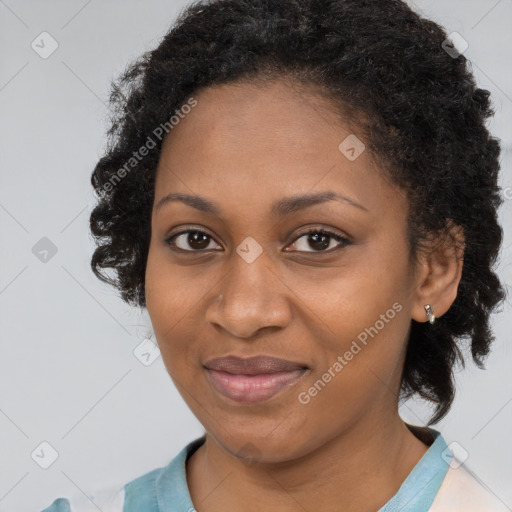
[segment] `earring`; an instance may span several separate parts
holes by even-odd
[[[432,324],[434,324],[436,318],[434,314],[433,310],[430,304],[428,304],[424,306],[424,307],[426,311],[428,321]]]

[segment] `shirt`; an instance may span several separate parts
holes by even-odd
[[[511,510],[490,490],[484,487],[472,473],[456,458],[439,432],[430,428],[434,441],[406,478],[395,495],[376,512],[503,512]],[[59,498],[41,512],[98,512],[98,508],[103,512],[196,512],[189,491],[186,478],[186,463],[191,454],[205,442],[205,435],[187,444],[166,466],[155,469],[140,476],[122,486],[107,488],[92,496],[92,500],[82,495],[77,495],[71,498]]]

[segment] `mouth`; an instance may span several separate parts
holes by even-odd
[[[282,390],[296,384],[309,369],[306,365],[286,360],[268,356],[258,356],[246,359],[233,356],[228,356],[207,361],[204,366],[207,372],[208,379],[215,391],[235,402],[248,404],[265,401],[276,395]]]
[[[244,403],[255,403],[267,400],[274,396],[280,391],[285,388],[296,384],[302,376],[306,373],[307,369],[302,369],[291,371],[268,374],[251,375],[235,374],[207,369],[207,374],[210,382],[217,392],[226,397],[237,402]]]

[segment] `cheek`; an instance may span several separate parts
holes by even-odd
[[[318,341],[323,340],[323,349],[329,351],[343,352],[349,348],[351,340],[359,338],[361,343],[379,333],[389,334],[391,340],[403,338],[402,334],[407,330],[408,320],[404,320],[408,293],[408,285],[405,268],[400,261],[395,261],[396,265],[388,264],[382,256],[371,258],[371,254],[366,253],[363,261],[359,261],[335,268],[330,272],[313,273],[305,270],[303,275],[290,272],[286,279],[287,287],[294,292],[290,298],[301,312],[299,320],[308,319],[308,324],[302,327],[312,331]]]
[[[394,411],[403,360],[404,336],[407,331],[407,319],[404,315],[404,310],[396,303],[383,311],[388,323],[369,313],[371,321],[346,317],[336,325],[331,325],[339,334],[336,344],[330,344],[322,359],[326,362],[318,366],[307,382],[297,391],[296,406],[300,435],[308,439],[313,443],[325,438],[329,438],[348,428],[364,416],[385,417]]]
[[[193,282],[189,279],[185,280],[179,270],[173,272],[162,251],[154,250],[150,247],[147,263],[145,280],[146,308],[151,320],[152,326],[166,367],[174,372],[174,367],[183,364],[183,360],[187,358],[187,349],[192,344],[186,343],[193,331],[194,321],[192,317],[194,306],[202,290],[197,291],[197,287],[202,285],[198,282]]]
[[[198,301],[199,297],[207,291],[209,287],[205,283],[206,279],[199,279],[193,276],[200,274],[200,270],[186,272],[179,266],[171,264],[169,254],[164,246],[160,247],[153,240],[148,253],[145,280],[147,310],[155,326],[167,326],[168,328],[186,316],[187,312],[191,310],[194,303]]]
[[[337,277],[321,283],[303,281],[301,285],[304,310],[313,311],[317,326],[315,340],[318,365],[308,384],[312,386],[302,388],[303,402],[310,402],[320,415],[329,417],[339,413],[339,409],[334,412],[327,404],[332,403],[347,411],[357,411],[384,393],[390,396],[397,392],[410,321],[408,306],[408,263],[403,254],[397,256],[389,250],[373,254],[367,250],[365,260],[334,272]]]
[[[340,393],[344,401],[347,397],[346,391],[354,390],[363,392],[381,384],[392,387],[394,378],[400,371],[400,364],[405,346],[409,323],[405,308],[399,301],[391,302],[392,297],[377,304],[361,304],[361,308],[342,308],[339,302],[337,312],[332,312],[325,328],[315,338],[316,365],[311,380],[320,379],[318,391],[328,387],[335,393]],[[358,306],[352,302],[351,306]],[[316,392],[312,390],[313,397]]]

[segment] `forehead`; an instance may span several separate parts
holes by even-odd
[[[382,177],[365,148],[355,160],[350,160],[338,146],[346,140],[358,140],[355,128],[343,118],[339,108],[317,91],[299,86],[292,87],[286,80],[255,85],[245,83],[227,84],[203,89],[194,95],[197,104],[165,138],[157,172],[155,202],[168,193],[177,192],[218,197],[220,202],[238,203],[238,212],[248,205],[264,208],[282,197],[329,190],[351,197],[371,209],[386,201],[397,201],[392,197],[395,192]]]

